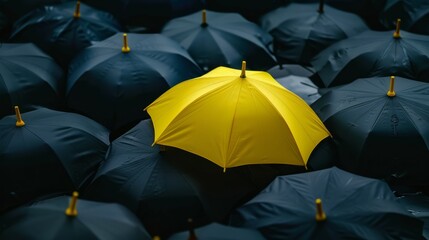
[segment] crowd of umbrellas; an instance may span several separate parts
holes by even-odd
[[[167,239],[171,240],[220,239],[429,239],[429,47],[429,0],[273,0],[183,0],[179,1],[117,0],[0,0],[0,192],[0,239]]]

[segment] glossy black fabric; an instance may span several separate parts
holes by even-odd
[[[319,4],[299,4],[294,3],[278,8],[263,15],[260,20],[260,24],[262,28],[273,36],[273,49],[280,62],[285,62],[309,65],[310,60],[323,49],[338,41],[355,35],[369,29],[364,22],[358,15],[339,10],[326,5],[322,13],[318,11]]]
[[[364,175],[373,177],[389,179],[393,178],[399,183],[419,185],[429,184],[429,176],[427,172],[429,161],[429,83],[425,83],[402,78],[396,76],[394,87],[397,96],[390,97],[386,94],[389,88],[389,77],[376,78],[359,79],[352,83],[333,89],[325,94],[315,102],[311,106],[326,126],[338,143],[339,163],[344,168],[350,171]]]
[[[254,70],[266,70],[272,67],[276,64],[276,60],[270,51],[268,47],[272,40],[271,36],[256,24],[247,20],[237,13],[227,13],[207,11],[207,25],[202,25],[202,12],[200,11],[195,13],[168,21],[160,33],[180,43],[190,54],[204,71],[207,72],[217,67],[222,66],[230,67],[240,69],[243,60],[247,62],[247,68]]]
[[[15,127],[16,116],[7,116],[0,120],[0,177],[0,211],[7,209],[32,200],[41,195],[65,191],[70,192],[74,190],[83,188],[93,176],[99,165],[103,161],[109,144],[108,139],[108,130],[95,122],[80,115],[42,108],[21,114],[26,125],[22,127]]]
[[[397,198],[398,202],[402,205],[413,215],[417,218],[421,219],[424,223],[423,236],[427,239],[429,239],[429,196],[421,193],[416,193],[414,194],[398,196]]]
[[[78,239],[91,240],[115,240],[119,239],[136,240],[150,240],[151,237],[135,215],[123,206],[115,203],[103,203],[79,199],[77,201],[77,209],[78,215],[74,217],[66,216],[65,211],[69,204],[70,196],[60,196],[35,202],[31,204],[20,207],[0,216],[0,239],[21,239],[44,240],[74,240]]]
[[[100,41],[118,32],[123,31],[121,24],[110,14],[81,3],[80,8],[80,17],[76,18],[73,15],[77,3],[73,1],[59,4],[46,6],[34,9],[22,17],[14,23],[10,38],[11,42],[32,42],[52,56],[64,67],[66,67],[75,54],[86,47],[90,46],[92,41]]]
[[[141,218],[145,226],[151,234],[165,236],[178,231],[188,230],[188,218],[192,218],[196,227],[207,224],[212,221],[223,221],[232,209],[245,202],[255,195],[278,175],[290,173],[302,172],[304,169],[282,166],[255,165],[228,169],[223,173],[223,169],[207,160],[187,152],[173,148],[169,148],[165,151],[161,151],[158,145],[152,146],[153,140],[153,128],[151,120],[147,119],[142,121],[131,130],[112,142],[106,160],[99,170],[85,193],[85,197],[96,200],[119,202],[129,207]]]
[[[126,125],[149,117],[143,109],[171,87],[183,81],[200,76],[203,72],[185,50],[176,42],[160,34],[128,34],[128,43],[131,51],[127,53],[121,52],[123,35],[118,33],[103,41],[99,42],[84,50],[70,64],[67,82],[66,100],[69,107],[97,121],[113,131]]]
[[[416,80],[429,82],[429,66],[429,36],[415,34],[404,31],[400,31],[401,38],[393,38],[393,31],[366,31],[358,35],[342,40],[332,45],[315,56],[311,62],[316,74],[310,78],[318,85],[322,87],[333,87],[351,82],[358,78],[395,75]]]
[[[384,182],[352,174],[335,167],[329,169],[299,174],[277,177],[272,183],[253,199],[240,207],[231,215],[230,225],[258,229],[269,239],[273,240],[296,239],[404,239],[422,239],[422,232],[423,222],[407,212],[405,208],[397,202],[388,185]],[[322,207],[326,215],[326,221],[316,222],[316,208],[315,201],[319,197],[322,201]]]
[[[32,43],[13,44],[11,43],[0,44],[0,105],[3,106],[0,110],[0,118],[9,115],[14,114],[14,106],[20,106],[21,109],[25,109],[33,105],[37,105],[52,108],[59,108],[64,107],[64,95],[65,77],[63,71],[59,65],[49,56]]]

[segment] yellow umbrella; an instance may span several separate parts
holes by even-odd
[[[279,84],[269,73],[261,71],[245,71],[245,61],[241,70],[224,67],[219,67],[202,76],[179,83],[167,91],[146,108],[153,121],[155,134],[153,143],[179,148],[201,156],[224,168],[253,164],[287,164],[305,166],[311,153],[319,142],[330,135],[322,122],[305,101]]]

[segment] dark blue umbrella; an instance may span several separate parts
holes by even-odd
[[[41,7],[31,11],[15,22],[11,34],[10,41],[15,42],[33,42],[53,57],[64,67],[66,67],[75,54],[84,48],[90,46],[92,41],[100,41],[118,32],[123,31],[123,28],[112,15],[106,12],[99,10],[77,1],[77,2],[69,2]]]
[[[103,164],[84,194],[86,198],[101,201],[118,202],[132,209],[140,218],[149,232],[153,235],[167,236],[178,231],[188,230],[188,218],[192,218],[196,228],[214,221],[224,221],[228,214],[236,207],[245,202],[255,195],[278,175],[283,174],[301,172],[305,169],[291,167],[263,165],[238,167],[229,169],[224,173],[218,166],[196,155],[174,148],[162,148],[158,145],[153,145],[153,127],[151,119],[142,121],[129,131],[113,141]]]
[[[0,118],[14,113],[14,106],[17,105],[24,109],[29,107],[35,105],[53,108],[59,108],[64,107],[64,73],[60,66],[49,56],[32,43],[14,44],[5,43],[0,45],[0,105],[3,106],[0,110]]]
[[[44,108],[40,108],[21,115],[17,109],[17,116],[6,116],[0,120],[0,166],[0,212],[31,200],[42,195],[58,192],[69,192],[84,188],[94,174],[100,164],[103,160],[109,144],[108,131],[97,123],[83,116],[76,114],[56,111]]]
[[[366,31],[358,35],[340,41],[332,45],[321,52],[310,62],[315,71],[315,75],[311,77],[314,82],[321,87],[332,87],[352,82],[356,79],[362,78],[392,75],[422,81],[429,82],[429,63],[429,36],[420,35],[398,30],[392,31]]]
[[[427,239],[429,239],[429,196],[424,194],[420,192],[417,193],[401,195],[397,197],[398,202],[401,204],[413,215],[417,218],[422,220],[424,223],[423,236]]]
[[[71,198],[67,196],[60,196],[37,201],[31,204],[19,207],[8,212],[0,217],[0,239],[7,239],[55,240],[59,239],[68,240],[76,239],[95,240],[115,240],[119,239],[136,240],[150,240],[151,236],[147,232],[135,215],[123,206],[115,203],[104,203],[86,200],[77,200],[78,193],[74,192]]]
[[[389,77],[375,77],[355,80],[351,83],[331,89],[315,102],[311,106],[332,134],[337,143],[339,158],[338,165],[347,170],[362,175],[390,180],[394,180],[398,183],[420,185],[428,185],[429,177],[426,171],[429,167],[429,83],[421,82],[398,77],[392,78],[389,82]]]
[[[171,38],[180,43],[189,53],[192,57],[205,72],[212,70],[217,67],[223,66],[241,69],[242,60],[247,60],[249,69],[260,70],[265,70],[271,68],[276,64],[276,60],[274,56],[270,51],[268,47],[272,40],[271,36],[254,23],[247,20],[237,13],[227,13],[208,11],[205,10],[182,17],[173,19],[166,23],[160,33]]]
[[[278,8],[263,15],[260,19],[260,23],[263,29],[268,32],[273,36],[273,49],[275,54],[280,62],[293,63],[308,65],[312,58],[321,51],[332,44],[338,41],[358,34],[368,29],[364,21],[358,15],[343,11],[321,4],[301,4],[293,3]]]
[[[422,239],[422,232],[423,222],[412,215],[398,202],[388,186],[385,182],[352,174],[335,167],[328,169],[306,173],[278,177],[254,198],[237,209],[231,215],[230,224],[235,226],[259,229],[270,240],[297,239]]]
[[[81,52],[70,65],[66,92],[67,104],[70,108],[95,120],[113,131],[128,125],[135,125],[139,121],[149,117],[143,109],[171,87],[182,81],[196,77],[202,74],[201,70],[188,53],[176,42],[160,34],[130,34],[126,35],[118,33],[107,39],[95,43]]]

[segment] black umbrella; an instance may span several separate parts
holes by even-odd
[[[260,20],[261,27],[273,36],[273,49],[275,54],[280,62],[296,63],[300,64],[309,65],[310,60],[318,53],[330,45],[338,41],[355,35],[369,29],[364,22],[358,15],[336,9],[329,6],[324,6],[322,2],[319,4],[298,4],[294,3],[278,8],[263,15]]]
[[[224,172],[216,165],[205,159],[178,149],[168,148],[164,151],[157,145],[152,146],[153,140],[153,127],[151,119],[142,121],[128,132],[112,142],[105,162],[99,169],[93,181],[87,189],[85,195],[89,199],[121,203],[133,210],[142,220],[145,226],[152,235],[167,236],[173,232],[188,230],[188,218],[192,218],[196,228],[214,221],[224,221],[229,212],[255,195],[278,175],[305,171],[300,167],[270,166],[265,165],[240,167],[229,169]]]
[[[60,4],[45,6],[29,12],[14,23],[11,34],[10,41],[15,42],[33,42],[53,57],[64,67],[66,67],[75,54],[84,48],[90,46],[92,41],[100,41],[114,34],[123,30],[121,26],[112,15],[106,12],[98,10],[85,4],[80,4],[79,0],[77,3],[73,1]]]
[[[429,178],[426,170],[429,168],[429,83],[425,83],[397,77],[389,81],[388,76],[375,78],[359,79],[349,84],[332,89],[315,102],[311,106],[330,131],[338,144],[339,160],[338,164],[347,170],[363,175],[391,180],[401,183],[420,185],[429,184]]]
[[[175,233],[167,238],[167,240],[195,240],[199,239],[204,240],[236,240],[240,239],[251,240],[264,240],[266,239],[259,231],[252,229],[241,228],[233,227],[216,223],[212,223],[195,229],[192,228],[188,231],[178,232],[180,233]]]
[[[267,47],[272,42],[272,37],[258,26],[254,23],[247,20],[237,13],[226,13],[209,11],[203,10],[204,11],[182,17],[173,19],[164,26],[161,33],[177,41],[184,47],[203,70],[207,72],[217,67],[223,66],[241,69],[242,60],[248,60],[248,68],[256,70],[265,70],[271,68],[276,64],[276,60]]]
[[[273,240],[294,239],[422,239],[422,231],[423,223],[406,211],[404,207],[397,202],[395,197],[386,183],[379,180],[358,176],[334,167],[329,169],[305,173],[277,177],[270,185],[254,198],[240,207],[231,215],[230,225],[258,229],[269,239]]]
[[[314,68],[316,74],[311,77],[317,85],[325,87],[331,87],[351,82],[358,78],[393,75],[423,81],[429,81],[429,63],[429,36],[414,34],[404,31],[399,32],[399,24],[398,29],[394,31],[366,31],[356,36],[345,39],[332,45],[320,53],[312,60],[311,64]]]
[[[402,21],[402,28],[405,30],[416,33],[429,35],[429,28],[428,24],[429,18],[429,1],[415,0],[387,0],[384,5],[384,7],[380,13],[379,17],[380,23],[388,29],[395,29],[397,19],[400,18]]]
[[[76,114],[56,111],[44,108],[32,111],[20,114],[17,108],[17,116],[6,116],[0,120],[0,163],[0,212],[43,195],[58,192],[71,191],[84,188],[94,174],[99,165],[103,160],[109,144],[108,139],[108,131],[103,127],[90,119]]]
[[[64,74],[62,69],[52,58],[42,51],[32,43],[14,44],[5,43],[0,45],[0,105],[3,106],[0,110],[0,118],[14,113],[13,106],[17,105],[24,109],[32,105],[36,105],[54,108],[64,107]]]
[[[158,32],[167,21],[173,18],[187,15],[202,9],[204,5],[204,0],[142,0],[84,0],[85,3],[95,7],[109,12],[113,14],[124,23],[128,26],[132,27],[133,26],[144,28],[146,32],[151,32],[153,33]]]
[[[24,15],[33,10],[37,8],[49,5],[57,4],[65,2],[71,0],[30,0],[32,1],[24,0],[0,0],[0,8],[11,21],[15,21]]]
[[[103,203],[85,200],[77,200],[78,193],[74,192],[71,199],[67,196],[60,196],[46,199],[35,202],[27,206],[20,207],[0,216],[0,239],[7,239],[55,240],[60,239],[66,240],[79,239],[86,239],[115,240],[119,239],[136,240],[150,240],[151,236],[147,232],[135,215],[123,206],[115,203]]]
[[[135,124],[140,120],[150,117],[143,109],[171,87],[182,81],[196,77],[203,73],[188,53],[176,42],[160,34],[122,34],[118,33],[103,41],[95,43],[81,52],[70,65],[66,91],[67,105],[71,108],[97,121],[112,130],[116,130],[130,124]]]
[[[322,96],[319,92],[319,89],[309,78],[305,77],[298,76],[292,75],[278,78],[274,78],[283,86],[297,95],[303,99],[306,103],[311,104]]]

